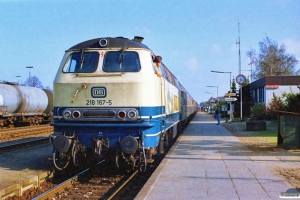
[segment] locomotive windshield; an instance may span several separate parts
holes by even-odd
[[[106,72],[137,72],[141,69],[139,57],[137,52],[129,51],[125,51],[121,50],[123,51],[110,51],[105,54],[103,65],[103,71]]]
[[[63,72],[78,73],[91,73],[96,71],[98,64],[99,57],[99,53],[97,52],[73,52],[68,58],[63,69]]]

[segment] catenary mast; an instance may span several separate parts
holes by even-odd
[[[238,42],[235,43],[239,45],[239,52],[238,67],[238,73],[241,74],[241,62],[240,47],[240,36],[239,21],[238,24]],[[240,84],[240,117],[242,120],[242,87]]]

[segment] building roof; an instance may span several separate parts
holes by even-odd
[[[250,90],[253,90],[258,88],[263,87],[267,85],[300,85],[300,76],[267,76],[265,77],[264,77],[255,81],[250,84]]]

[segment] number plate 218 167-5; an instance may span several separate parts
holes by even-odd
[[[86,100],[86,105],[112,105],[112,100]]]

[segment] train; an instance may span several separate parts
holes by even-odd
[[[0,82],[0,128],[5,127],[15,127],[15,125],[36,125],[44,123],[50,123],[52,118],[53,102],[53,91],[48,89],[42,89],[34,87],[25,86],[21,86],[16,83],[8,82]]]
[[[54,103],[53,120],[51,124],[54,128],[54,132],[50,137],[53,147],[52,159],[56,170],[65,170],[69,166],[80,166],[92,160],[103,159],[112,161],[118,167],[125,165],[145,171],[148,164],[153,162],[156,156],[163,153],[165,145],[169,143],[181,132],[183,128],[193,117],[197,113],[198,104],[195,100],[166,66],[162,61],[162,57],[157,55],[141,41],[145,38],[136,36],[132,39],[121,37],[106,37],[93,39],[79,43],[66,50],[59,67],[53,83],[54,93]]]

